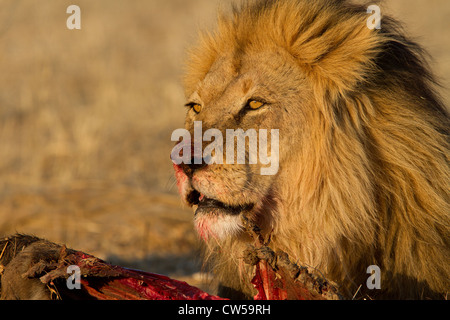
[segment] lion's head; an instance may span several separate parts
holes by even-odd
[[[448,289],[449,269],[449,189],[448,113],[432,89],[433,81],[420,48],[405,37],[391,18],[383,17],[381,30],[367,28],[368,9],[341,1],[262,0],[249,2],[220,17],[217,32],[202,35],[200,43],[191,51],[186,80],[187,111],[186,128],[194,137],[196,122],[201,122],[201,134],[216,128],[226,140],[228,130],[280,130],[277,139],[267,138],[267,156],[277,162],[274,174],[263,175],[260,170],[274,164],[262,163],[260,156],[255,164],[250,163],[252,152],[249,139],[246,144],[245,164],[226,162],[227,151],[210,153],[224,163],[195,162],[196,147],[190,145],[192,164],[175,165],[179,189],[184,201],[194,208],[196,229],[208,244],[211,255],[217,257],[217,273],[231,290],[252,294],[240,255],[248,240],[240,219],[244,213],[266,233],[271,235],[272,245],[285,251],[298,263],[316,268],[341,286],[344,292],[352,294],[367,278],[366,268],[371,265],[379,265],[385,285],[377,296],[422,297],[439,295]],[[204,141],[198,148],[204,149],[210,142]]]

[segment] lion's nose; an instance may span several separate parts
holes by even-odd
[[[201,150],[196,150],[194,144],[186,145],[182,143],[177,145],[180,147],[177,149],[176,156],[178,159],[182,159],[184,160],[177,164],[188,176],[193,175],[194,171],[198,170],[207,166],[207,164],[203,158]],[[172,152],[171,157],[172,161],[174,161],[174,155]],[[185,157],[184,152],[189,152]]]
[[[193,157],[191,160],[191,164],[187,164],[187,165],[191,170],[195,171],[207,166],[207,165],[203,160],[202,158],[198,159]]]
[[[204,159],[198,159],[192,156],[191,163],[182,163],[179,165],[183,171],[184,171],[187,176],[192,176],[195,171],[205,167],[208,165],[202,160]]]

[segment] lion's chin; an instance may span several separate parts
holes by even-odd
[[[214,210],[215,211],[208,212],[202,211],[202,213],[196,213],[194,221],[197,232],[204,241],[208,241],[210,239],[214,239],[220,241],[230,237],[236,237],[244,231],[241,220],[240,215],[230,215]],[[197,210],[194,205],[194,210],[198,211],[198,207]]]
[[[195,220],[194,220],[197,231],[201,238],[206,241],[212,238],[218,240],[222,240],[228,237],[238,236],[243,230],[241,217],[242,213],[250,211],[253,207],[253,204],[235,206],[229,205],[214,199],[208,198],[194,190],[188,197],[190,203],[195,213]]]

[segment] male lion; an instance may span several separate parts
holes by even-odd
[[[187,164],[175,166],[179,189],[183,199],[195,209],[195,224],[207,247],[207,255],[221,284],[220,294],[234,298],[251,297],[254,293],[251,283],[252,270],[242,262],[243,252],[251,241],[242,224],[243,211],[271,239],[270,247],[287,252],[292,261],[313,268],[338,285],[342,294],[351,297],[359,289],[374,298],[445,298],[449,288],[450,271],[449,236],[449,119],[448,112],[433,89],[435,83],[419,46],[407,39],[393,19],[383,16],[381,29],[368,29],[366,8],[340,0],[257,0],[233,8],[232,14],[220,16],[217,32],[202,35],[200,43],[191,51],[185,83],[188,108],[185,127],[194,134],[194,121],[202,121],[203,130],[215,127],[225,133],[225,129],[279,129],[279,172],[273,176],[260,174],[261,164]],[[377,265],[381,271],[381,290],[369,290],[366,285],[367,267]]]

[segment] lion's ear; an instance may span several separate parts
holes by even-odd
[[[367,27],[367,16],[364,12],[354,13],[348,15],[344,14],[338,19],[332,12],[325,20],[317,19],[306,28],[303,33],[298,33],[290,48],[292,55],[296,58],[312,85],[314,92],[318,93],[316,97],[318,105],[323,107],[325,116],[331,116],[340,110],[335,110],[337,106],[341,105],[340,97],[348,97],[350,92],[355,92],[360,85],[367,82],[375,74],[374,70],[377,66],[377,58],[381,51],[386,38],[380,30],[372,30]]]
[[[375,66],[375,60],[385,40],[380,30],[369,29],[367,25],[368,15],[363,11],[343,13],[339,14],[335,12],[336,7],[327,14],[321,11],[323,18],[317,18],[312,21],[305,21],[290,42],[290,50],[311,79],[321,85],[332,86],[342,91],[352,90],[359,81],[364,81],[365,76],[372,73]]]

